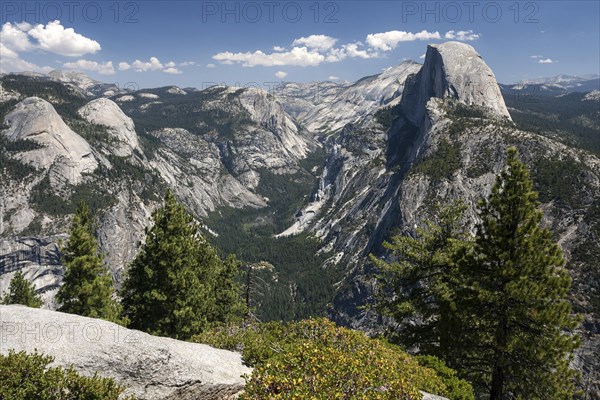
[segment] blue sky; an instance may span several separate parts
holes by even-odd
[[[192,1],[158,1],[36,2],[4,1],[0,6],[0,67],[2,72],[29,70],[74,69],[83,71],[95,79],[122,84],[132,82],[142,88],[169,85],[202,87],[215,83],[250,85],[254,83],[266,86],[279,81],[356,80],[408,59],[420,62],[428,43],[439,43],[451,39],[464,41],[474,46],[492,68],[500,82],[509,83],[527,79],[560,74],[580,75],[600,73],[600,1],[453,1],[433,2],[411,1],[261,1],[252,2]]]

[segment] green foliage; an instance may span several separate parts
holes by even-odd
[[[31,283],[25,278],[21,271],[18,271],[11,280],[8,291],[4,296],[3,300],[3,304],[19,304],[35,308],[39,308],[43,303],[42,299],[35,293],[35,289]]]
[[[322,316],[326,314],[327,304],[333,299],[334,285],[340,278],[340,270],[322,267],[329,255],[325,253],[318,253],[322,246],[319,240],[304,234],[279,238],[272,237],[276,232],[270,222],[269,214],[265,215],[265,210],[235,209],[221,209],[220,215],[212,214],[207,221],[207,225],[220,234],[210,240],[224,253],[234,253],[245,263],[255,263],[266,261],[274,266],[274,271],[265,269],[256,270],[258,286],[252,293],[251,302],[258,318],[263,321],[300,319],[312,316]]]
[[[139,108],[143,104],[148,103],[147,99],[136,98],[136,100],[122,104],[121,106],[126,114],[134,119],[136,126],[136,130],[140,131],[145,138],[151,140],[145,132],[151,132],[166,127],[177,127],[185,129],[197,135],[211,136],[215,134],[222,139],[231,140],[235,138],[235,132],[243,126],[252,122],[249,115],[242,106],[235,107],[235,94],[230,95],[230,109],[214,108],[214,100],[222,97],[221,93],[226,88],[220,87],[196,92],[190,92],[187,96],[170,95],[164,91],[158,91],[161,98],[161,103],[158,107],[149,106],[146,110]],[[151,94],[154,90],[144,90],[143,91]]]
[[[15,152],[33,150],[38,144],[30,140],[20,140],[12,142],[7,139],[2,135],[0,135],[0,177],[2,182],[17,181],[22,181],[24,180],[36,172],[36,168],[28,164],[23,163],[17,159],[13,157]],[[0,185],[1,188],[4,185]]]
[[[559,246],[553,242],[551,232],[541,226],[542,215],[527,167],[517,158],[516,149],[510,148],[508,154],[507,168],[499,174],[488,199],[480,202],[481,222],[478,226],[474,249],[466,252],[460,261],[461,277],[465,285],[460,295],[461,299],[460,311],[469,323],[457,338],[462,350],[456,361],[480,388],[490,388],[490,400],[505,399],[509,392],[516,399],[572,399],[577,373],[568,366],[580,341],[573,331],[578,325],[578,318],[574,317],[567,296],[572,282],[564,266],[565,261]]]
[[[49,175],[47,175],[32,188],[30,195],[30,201],[35,209],[40,212],[55,215],[66,215],[75,213],[78,206],[81,202],[86,202],[90,207],[93,212],[109,207],[115,202],[115,197],[104,187],[97,183],[92,183],[84,182],[77,185],[67,185],[62,195],[55,194],[55,190],[51,186]]]
[[[199,228],[193,218],[175,198],[169,190],[165,197],[165,205],[153,213],[153,226],[146,229],[146,239],[137,256],[128,268],[122,292],[125,315],[130,319],[132,327],[152,334],[184,339],[200,333],[213,323],[227,323],[234,319],[241,310],[239,292],[234,281],[238,264],[232,257],[223,263],[212,246],[199,233]]]
[[[214,346],[230,349],[242,350],[244,360],[256,368],[248,379],[242,399],[356,399],[419,399],[421,390],[441,395],[449,395],[448,387],[444,381],[455,383],[452,379],[440,378],[433,369],[423,367],[413,358],[395,346],[379,339],[370,339],[364,333],[336,326],[331,322],[324,319],[315,319],[284,324],[274,322],[243,327],[224,327],[195,338],[196,341],[207,342]],[[467,394],[469,386],[464,381],[456,385]],[[451,399],[461,399],[469,397],[451,397]],[[448,376],[452,376],[451,371],[444,371]]]
[[[581,207],[580,191],[582,186],[581,177],[581,172],[585,169],[584,165],[569,157],[562,160],[557,160],[546,158],[540,158],[536,161],[534,166],[533,175],[535,182],[535,187],[539,192],[540,200],[545,203],[553,201],[557,202],[562,205],[566,205],[575,208]]]
[[[51,102],[59,114],[64,117],[78,119],[77,110],[87,103],[87,99],[71,87],[60,82],[49,80],[42,78],[29,77],[20,75],[11,75],[0,78],[3,88],[8,91],[16,91],[26,97],[36,96]],[[60,98],[60,102],[55,100]],[[0,107],[0,114],[2,110]]]
[[[438,206],[438,217],[436,221],[428,220],[423,228],[417,228],[413,236],[394,236],[391,243],[385,242],[384,246],[389,250],[396,261],[389,263],[371,255],[371,260],[380,272],[377,278],[381,289],[377,297],[377,306],[380,312],[393,318],[398,324],[394,332],[390,332],[391,339],[409,348],[418,347],[420,353],[436,355],[440,357],[448,357],[461,322],[456,316],[457,302],[456,294],[461,281],[455,260],[458,254],[470,246],[463,222],[463,214],[466,207],[458,202],[443,207]]]
[[[462,379],[458,378],[456,371],[450,368],[441,360],[435,356],[425,355],[418,355],[416,358],[419,364],[424,367],[434,370],[445,385],[447,389],[446,395],[449,399],[456,400],[474,400],[475,396],[473,388],[468,382]]]
[[[113,379],[96,376],[92,377],[85,377],[78,374],[72,367],[68,369],[60,368],[49,368],[49,364],[53,361],[53,357],[41,355],[37,353],[29,354],[22,352],[17,353],[10,349],[8,355],[0,355],[0,399],[5,400],[111,400],[124,399],[119,397],[124,390],[122,386],[117,385]],[[127,400],[135,400],[132,396]]]
[[[61,304],[59,311],[95,318],[99,318],[118,323],[125,323],[120,317],[121,307],[115,299],[115,291],[112,278],[103,262],[102,256],[99,252],[97,241],[93,234],[93,227],[92,218],[88,207],[83,201],[75,213],[66,245],[62,250],[65,264],[65,272],[63,283],[57,294],[57,299]]]
[[[581,93],[572,93],[561,96],[549,96],[526,93],[525,95],[511,96],[504,96],[507,107],[511,108],[511,116],[518,127],[524,130],[555,138],[572,145],[600,154],[600,111],[597,101],[582,101],[585,94]]]
[[[398,120],[402,115],[401,109],[399,104],[395,106],[381,108],[376,112],[374,116],[378,123],[379,123],[386,129],[391,128]]]
[[[456,170],[457,170],[461,167],[460,146],[459,142],[456,141],[452,143],[444,139],[438,143],[435,151],[413,166],[411,173],[421,173],[427,176],[435,182],[439,182],[443,179],[450,179]]]
[[[559,246],[553,242],[551,232],[541,226],[542,214],[527,167],[517,158],[516,149],[510,148],[508,154],[507,168],[500,173],[489,197],[479,203],[481,223],[477,227],[477,234],[472,244],[463,242],[464,234],[460,228],[460,219],[442,212],[438,224],[427,223],[427,230],[417,230],[417,238],[396,237],[390,247],[400,259],[391,265],[379,260],[373,260],[384,272],[382,282],[387,284],[393,295],[380,301],[380,307],[399,321],[396,339],[402,338],[406,344],[439,356],[473,383],[479,396],[488,396],[492,400],[505,400],[510,395],[516,399],[571,399],[578,376],[570,367],[574,350],[579,346],[579,339],[573,332],[580,322],[573,314],[567,298],[572,282],[564,266],[565,261]],[[422,342],[415,333],[421,327],[431,328],[422,332]]]

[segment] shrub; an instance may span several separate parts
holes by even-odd
[[[454,400],[474,400],[475,398],[473,388],[467,381],[458,378],[456,371],[450,368],[441,360],[434,356],[424,355],[415,356],[420,365],[434,370],[442,381],[446,386],[447,390],[446,396]]]
[[[125,389],[117,384],[110,378],[80,376],[72,367],[68,369],[47,367],[53,361],[53,357],[42,355],[38,353],[28,354],[24,352],[16,352],[9,350],[9,355],[0,355],[0,399],[21,400],[117,400]],[[135,400],[132,396],[127,400]]]
[[[420,365],[417,360],[403,351],[398,347],[380,339],[371,339],[361,332],[339,327],[325,319],[313,319],[284,324],[275,322],[244,327],[222,327],[195,337],[195,341],[205,342],[217,347],[241,351],[245,362],[255,367],[251,376],[247,378],[245,393],[241,398],[247,400],[267,399],[416,399],[420,398],[419,389],[440,395],[447,396],[457,391],[444,382],[455,383],[452,379],[441,378],[434,369]],[[443,371],[450,378],[453,370]],[[463,380],[466,391],[471,387]],[[469,397],[450,397],[463,400]]]

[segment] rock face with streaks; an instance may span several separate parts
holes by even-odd
[[[132,395],[141,400],[219,400],[230,399],[242,390],[245,383],[243,375],[251,373],[251,369],[243,365],[240,354],[200,344],[154,336],[138,331],[127,329],[107,321],[51,311],[20,306],[0,306],[0,354],[7,354],[9,350],[32,352],[36,351],[54,357],[53,366],[73,366],[81,375],[92,376],[97,372],[100,376],[113,378],[127,389],[123,396]]]
[[[78,114],[88,122],[106,127],[110,136],[110,148],[113,154],[120,157],[129,156],[136,150],[140,149],[138,138],[135,130],[135,126],[132,119],[126,116],[116,103],[109,99],[102,98],[91,101],[82,108],[78,110]]]
[[[499,87],[493,72],[472,46],[458,42],[447,42],[442,44],[428,46],[424,64],[418,73],[408,79],[406,83],[405,94],[402,98],[401,104],[406,116],[415,124],[421,124],[426,110],[427,103],[432,97],[444,99],[452,99],[464,104],[484,107],[499,116],[510,119],[510,115],[506,107]]]
[[[47,170],[51,169],[56,176],[70,183],[75,184],[81,181],[82,174],[92,172],[97,168],[98,163],[89,144],[80,136],[65,124],[52,105],[47,101],[37,97],[29,97],[17,104],[13,111],[6,116],[5,122],[9,128],[2,133],[9,141],[29,140],[38,144],[38,148],[20,153],[18,157],[21,161],[38,169]]]

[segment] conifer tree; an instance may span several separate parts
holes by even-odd
[[[434,220],[427,220],[424,227],[417,227],[413,235],[394,235],[391,243],[385,242],[384,246],[390,250],[396,261],[389,263],[371,255],[371,259],[380,272],[378,278],[380,289],[377,300],[378,311],[393,318],[397,325],[390,334],[390,339],[401,344],[410,349],[418,348],[419,353],[439,356],[449,360],[458,327],[460,323],[458,319],[456,294],[461,283],[458,274],[458,268],[454,260],[457,253],[470,245],[462,221],[465,207],[460,201],[446,206],[438,206],[438,217]]]
[[[215,313],[211,322],[217,322],[225,324],[239,321],[246,313],[246,307],[242,293],[242,286],[240,282],[240,274],[242,263],[233,255],[229,255],[223,262],[218,274],[215,282],[214,295],[216,300]]]
[[[70,235],[63,249],[65,268],[63,283],[58,292],[57,299],[61,304],[58,310],[64,312],[95,318],[99,318],[118,323],[125,322],[120,319],[121,309],[120,305],[115,298],[115,292],[113,280],[99,252],[97,240],[94,236],[92,220],[89,207],[82,201],[76,211],[70,229]]]
[[[499,174],[488,199],[479,203],[481,222],[478,226],[474,249],[461,260],[461,274],[466,284],[461,307],[470,323],[460,337],[472,346],[462,346],[463,371],[469,371],[475,384],[487,389],[490,400],[521,399],[572,399],[577,373],[568,367],[573,353],[578,345],[578,338],[571,332],[579,324],[566,297],[571,287],[571,280],[564,266],[565,260],[559,246],[553,242],[551,232],[541,225],[542,213],[527,168],[518,158],[516,149],[512,148],[508,151],[507,168]]]
[[[26,279],[21,271],[18,271],[11,280],[8,291],[3,298],[3,304],[19,304],[34,308],[40,308],[43,303],[42,299],[35,293],[35,289],[31,283]]]
[[[199,226],[169,190],[165,197],[165,205],[153,212],[153,226],[146,229],[146,239],[137,256],[128,269],[122,292],[125,315],[130,319],[132,327],[154,334],[186,339],[200,333],[212,323],[225,321],[229,318],[228,314],[236,308],[232,285],[229,281],[237,264],[233,261],[223,264],[216,251],[199,232]]]

